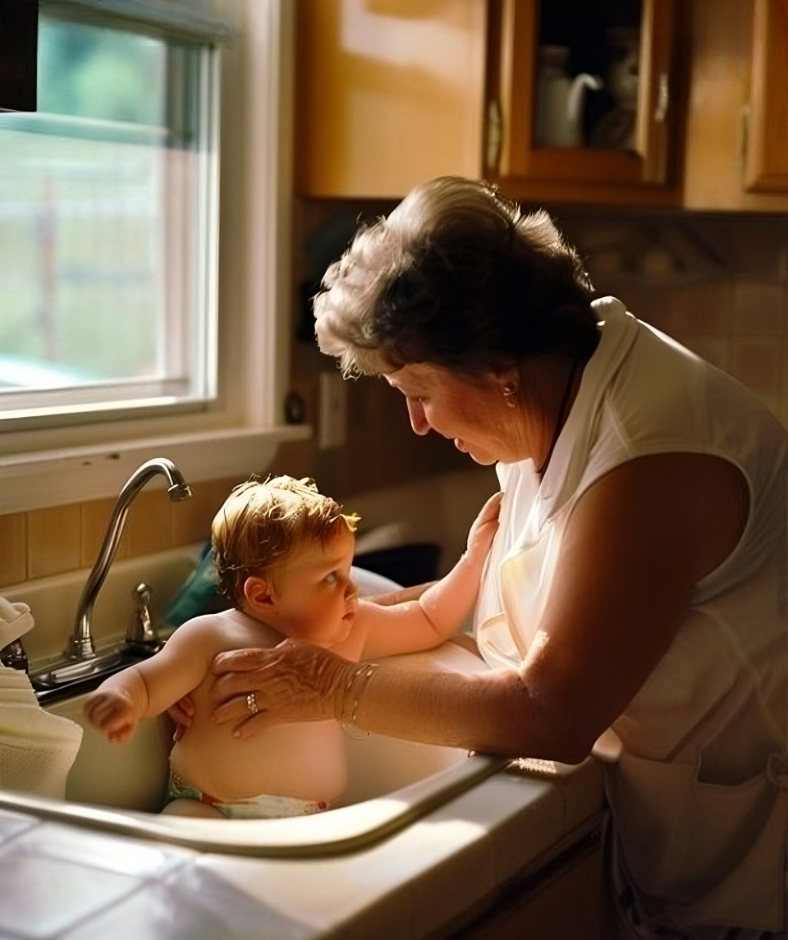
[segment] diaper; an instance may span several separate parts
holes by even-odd
[[[238,819],[279,818],[309,815],[324,811],[329,808],[325,801],[310,801],[278,795],[264,794],[235,802],[223,802],[190,785],[177,774],[171,770],[166,801],[168,803],[176,799],[190,799],[205,803],[217,809],[224,817]]]

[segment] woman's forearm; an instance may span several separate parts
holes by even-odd
[[[550,678],[537,668],[531,675],[525,666],[515,669],[463,671],[441,664],[438,655],[405,656],[353,662],[324,649],[287,640],[277,648],[240,650],[219,654],[212,668],[217,677],[211,694],[216,722],[234,722],[234,734],[248,738],[273,723],[335,719],[352,724],[363,730],[408,740],[512,756],[527,756],[576,763],[586,757],[601,729],[592,728],[578,703],[575,690],[563,674]],[[247,695],[254,691],[259,712],[251,716],[247,706]]]
[[[533,757],[575,763],[587,756],[588,748],[573,741],[547,702],[540,702],[518,670],[495,670],[472,674],[450,671],[421,670],[382,661],[365,681],[363,671],[367,663],[355,666],[357,681],[346,683],[348,689],[342,700],[340,717],[367,731],[404,739],[514,757]]]

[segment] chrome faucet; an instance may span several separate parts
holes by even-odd
[[[163,475],[167,481],[169,498],[174,501],[182,501],[191,497],[191,491],[180,472],[170,460],[163,458],[152,458],[137,468],[121,489],[112,512],[104,539],[97,557],[78,602],[73,631],[65,651],[67,662],[49,671],[40,677],[43,684],[57,684],[91,675],[121,660],[121,652],[116,650],[100,655],[96,653],[92,635],[92,617],[94,605],[114,558],[131,504],[137,495],[154,476]]]
[[[164,458],[153,458],[137,468],[122,488],[115,504],[101,548],[78,602],[73,632],[65,652],[69,659],[80,660],[93,659],[96,655],[92,637],[91,621],[94,605],[99,591],[104,582],[116,552],[130,506],[136,496],[155,475],[164,475],[168,483],[168,495],[172,501],[182,501],[191,497],[191,491],[181,474],[172,462]]]

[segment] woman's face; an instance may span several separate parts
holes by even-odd
[[[478,464],[489,465],[499,461],[514,462],[530,455],[523,439],[523,429],[516,417],[518,410],[507,406],[503,386],[515,375],[487,375],[473,380],[444,367],[428,363],[416,363],[407,365],[384,376],[390,385],[402,392],[405,397],[412,429],[416,434],[425,435],[431,430],[453,441],[458,450],[468,454]]]

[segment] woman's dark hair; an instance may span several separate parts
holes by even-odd
[[[470,374],[502,371],[538,354],[563,353],[573,357],[590,355],[598,340],[597,321],[590,307],[594,290],[575,249],[566,243],[545,211],[522,214],[519,206],[486,182],[445,176],[414,188],[389,216],[359,231],[343,257],[328,269],[314,304],[318,342],[322,351],[339,358],[344,375],[378,374],[392,371],[410,363],[429,362]]]

